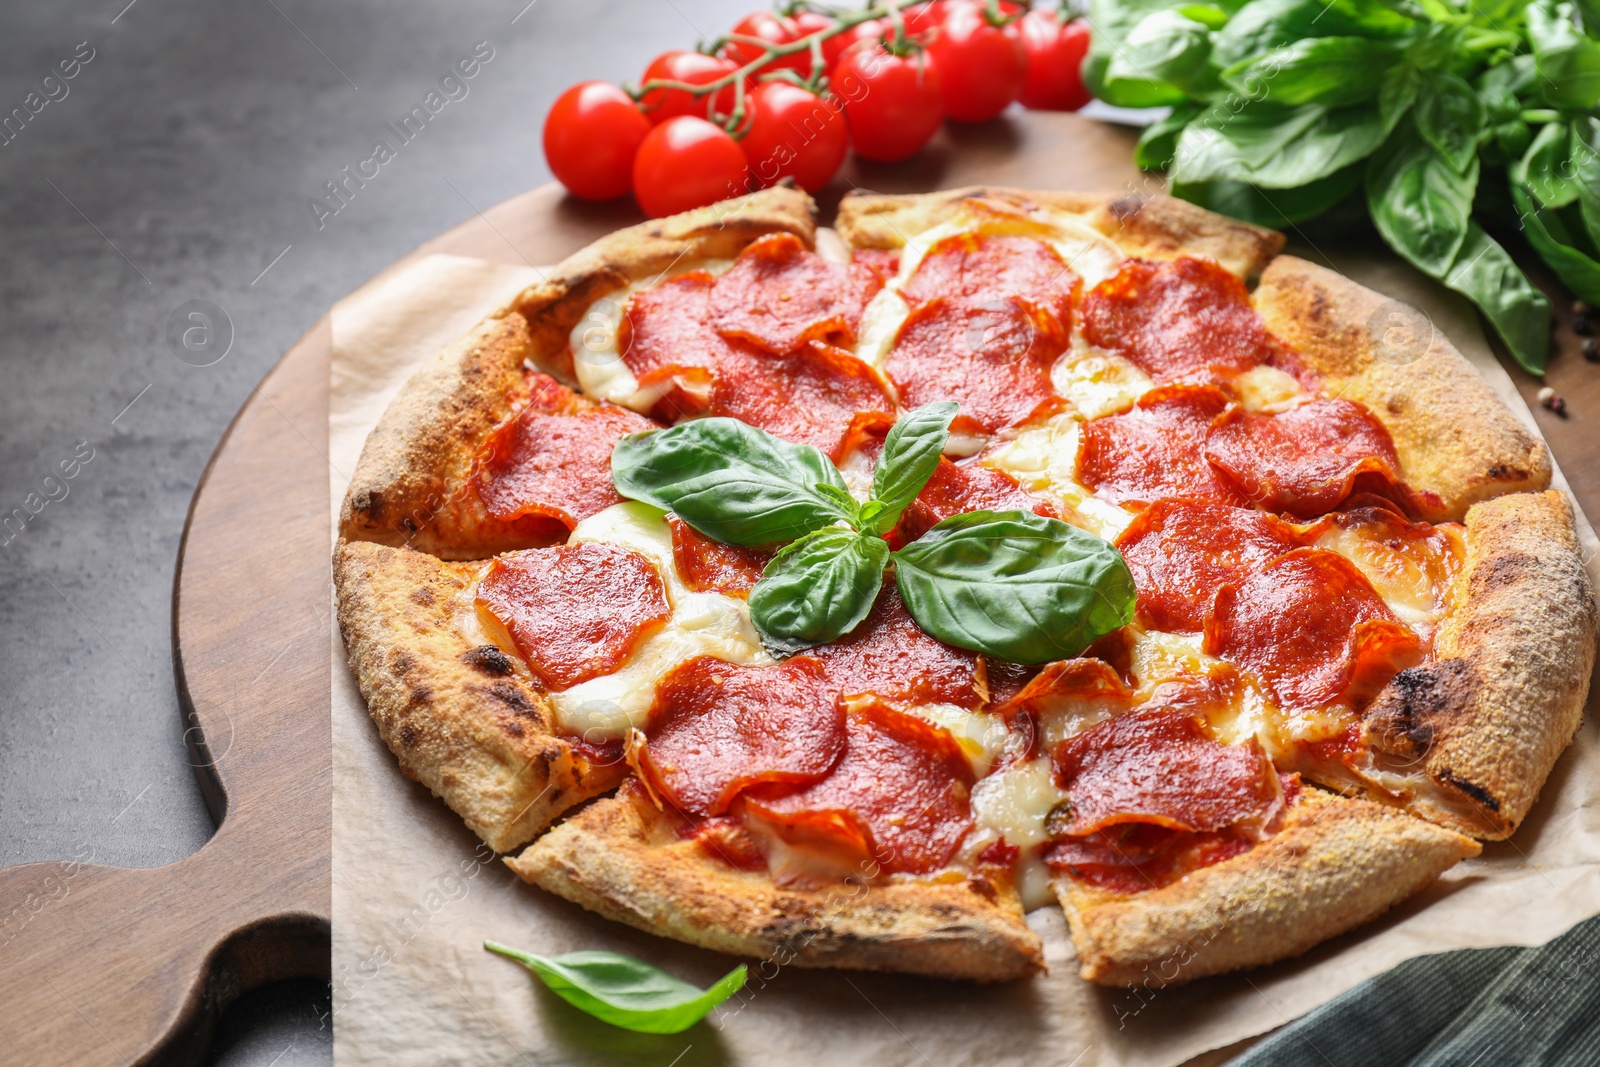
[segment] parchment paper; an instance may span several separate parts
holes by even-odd
[[[731,968],[732,960],[605,921],[516,879],[429,790],[405,779],[371,723],[335,632],[332,701],[334,760],[333,975],[336,1059],[342,1064],[654,1064],[666,1067],[729,1064],[1043,1065],[1168,1067],[1281,1025],[1405,958],[1454,948],[1542,942],[1600,909],[1600,744],[1596,740],[1594,700],[1577,740],[1555,769],[1533,814],[1511,841],[1493,845],[1375,923],[1279,965],[1144,995],[1095,987],[1080,981],[1062,913],[1053,906],[1033,911],[1028,921],[1044,941],[1049,976],[1000,986],[754,964],[746,991],[709,1020],[678,1036],[640,1036],[595,1022],[551,995],[521,967],[480,948],[486,937],[546,954],[597,948],[631,953],[703,986]],[[367,432],[415,367],[538,276],[537,270],[435,255],[381,279],[335,307],[330,431],[331,505],[335,515]],[[1396,261],[1339,257],[1334,265],[1361,282],[1417,307],[1472,360],[1536,432],[1534,421],[1489,350],[1469,305]],[[1593,531],[1582,522],[1589,568],[1600,584]]]

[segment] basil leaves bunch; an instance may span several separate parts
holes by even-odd
[[[549,958],[486,940],[484,948],[524,964],[563,1000],[600,1020],[623,1028],[649,1034],[676,1034],[691,1027],[744,986],[748,967],[742,963],[705,991],[633,957],[604,951],[580,951]]]
[[[1542,374],[1549,347],[1550,306],[1484,226],[1507,232],[1521,229],[1537,253],[1576,295],[1600,303],[1600,0],[1213,0],[1092,0],[1094,39],[1083,73],[1090,90],[1109,103],[1133,107],[1172,106],[1172,114],[1145,130],[1135,157],[1145,169],[1168,169],[1173,194],[1236,217],[1279,228],[1332,212],[1366,212],[1388,245],[1412,264],[1475,302],[1523,368]]]
[[[788,542],[769,563],[749,598],[752,619],[768,646],[790,652],[838,639],[852,631],[869,613],[890,567],[907,610],[924,630],[946,643],[1020,663],[1040,663],[1076,655],[1093,640],[1131,622],[1135,593],[1132,577],[1119,552],[1107,542],[1058,520],[1022,511],[975,511],[943,520],[916,541],[892,552],[884,539],[938,467],[958,405],[938,402],[911,411],[889,431],[867,502],[854,499],[835,465],[815,447],[787,442],[732,418],[708,418],[621,439],[612,453],[613,478],[620,494],[672,512],[698,532],[729,545],[754,546]]]

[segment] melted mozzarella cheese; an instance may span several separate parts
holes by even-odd
[[[1059,414],[1040,424],[1029,427],[997,446],[982,462],[1011,475],[1026,489],[1063,500],[1087,529],[1106,540],[1112,540],[1126,528],[1134,517],[1130,512],[1095,497],[1076,480],[1079,421],[1073,414]]]
[[[1259,365],[1234,376],[1230,384],[1240,405],[1251,411],[1278,411],[1304,396],[1299,384],[1293,377],[1280,369],[1264,365]]]
[[[1445,606],[1442,585],[1422,555],[1427,549],[1417,545],[1412,553],[1396,549],[1385,542],[1362,537],[1359,532],[1331,525],[1317,540],[1316,547],[1332,550],[1349,560],[1361,571],[1398,619],[1426,638],[1440,619]]]
[[[904,709],[948,731],[969,761],[977,778],[987,775],[995,760],[1004,750],[1010,736],[1003,720],[997,715],[978,713],[950,704],[928,704],[908,707]]]
[[[858,339],[855,351],[857,358],[881,371],[887,359],[898,331],[909,313],[909,306],[898,293],[899,281],[894,278],[874,296],[864,310],[858,330]]]
[[[599,541],[619,545],[640,553],[657,565],[666,586],[671,615],[659,631],[642,641],[619,670],[549,695],[558,723],[566,730],[592,741],[620,737],[631,726],[644,727],[660,679],[676,666],[696,656],[709,655],[738,664],[767,665],[774,662],[762,646],[743,600],[718,593],[690,591],[682,582],[673,561],[670,533],[661,511],[641,503],[625,501],[580,522],[568,542]]]
[[[1133,638],[1130,648],[1130,671],[1137,681],[1136,699],[1147,699],[1158,686],[1177,679],[1201,677],[1227,669],[1224,662],[1204,652],[1202,636],[1195,634],[1178,634],[1133,627],[1129,630]],[[1232,701],[1206,708],[1206,718],[1213,738],[1224,744],[1241,744],[1254,736],[1268,752],[1277,751],[1280,745],[1276,732],[1277,713],[1254,683],[1242,679]]]
[[[982,850],[1002,837],[1021,852],[1016,871],[1017,886],[1025,908],[1030,910],[1052,901],[1049,872],[1039,856],[1039,847],[1050,839],[1045,824],[1050,811],[1068,797],[1056,786],[1050,760],[1042,758],[1012,765],[978,782],[973,788],[971,801],[975,827],[964,845],[963,853],[971,863]]]
[[[1057,361],[1051,371],[1052,385],[1058,393],[1067,398],[1086,420],[1127,410],[1141,396],[1154,387],[1154,382],[1133,363],[1120,355],[1088,344],[1075,333],[1072,345]]]
[[[629,298],[635,293],[669,279],[664,275],[635,283],[594,301],[569,334],[569,348],[573,357],[574,372],[582,391],[592,398],[611,402],[644,413],[660,398],[661,391],[640,391],[636,377],[623,360],[618,349],[618,332]],[[681,263],[672,268],[672,277],[698,269],[718,275],[730,267],[733,260],[714,259]]]

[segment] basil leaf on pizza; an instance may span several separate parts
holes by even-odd
[[[676,1034],[688,1029],[744,986],[748,968],[742,963],[704,991],[640,960],[625,955],[602,951],[580,951],[549,958],[486,940],[484,948],[524,964],[563,1000],[596,1018],[622,1028],[649,1034]]]
[[[1022,511],[974,511],[943,520],[916,541],[893,554],[898,589],[910,613],[926,632],[947,643],[1018,663],[1042,663],[1076,656],[1094,640],[1132,622],[1136,592],[1132,575],[1120,553],[1110,543],[1058,520]]]
[[[623,496],[669,510],[700,533],[729,545],[752,546],[789,541],[822,527],[855,520],[855,512],[839,498],[849,494],[837,467],[816,447],[784,441],[736,419],[721,417],[691,421],[666,429],[627,436],[619,440],[612,453],[611,468],[615,487]]]
[[[895,526],[907,506],[916,498],[936,469],[949,439],[949,428],[958,411],[958,404],[951,401],[924,405],[912,411],[895,423],[886,438],[882,454],[874,472],[872,498],[881,505],[873,514],[868,529],[884,534]]]
[[[882,537],[838,526],[813,532],[784,548],[768,565],[749,596],[751,618],[767,645],[787,652],[833,641],[852,631],[867,616],[881,588],[890,550]]]

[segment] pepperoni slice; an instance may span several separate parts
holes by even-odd
[[[776,355],[786,355],[810,341],[826,341],[848,345],[854,343],[863,307],[883,283],[871,268],[851,268],[829,261],[810,251],[794,234],[780,233],[763,236],[746,247],[730,269],[716,280],[711,305],[714,327],[725,337],[749,343]]]
[[[913,408],[933,401],[954,400],[961,405],[955,428],[989,432],[1022,422],[1057,396],[1050,379],[1050,368],[1065,347],[1064,334],[1053,315],[1027,300],[1016,297],[998,297],[979,301],[945,298],[932,299],[912,310],[900,327],[885,368],[906,407]]]
[[[618,330],[618,352],[643,387],[654,384],[677,372],[697,368],[709,371],[718,366],[731,347],[710,324],[712,292],[717,280],[706,271],[692,271],[631,295]]]
[[[1051,245],[1030,237],[965,233],[947,237],[930,248],[901,292],[912,305],[942,297],[956,297],[980,302],[1000,297],[1024,297],[1049,310],[1064,331],[1070,325],[1072,307],[1082,283]]]
[[[943,458],[918,496],[903,514],[890,541],[898,546],[916,539],[939,522],[955,515],[978,510],[1023,510],[1054,518],[1061,518],[1060,510],[1052,503],[1022,488],[1015,478],[1003,471],[982,464],[975,458],[955,463]]]
[[[1224,393],[1212,386],[1177,385],[1158,388],[1145,394],[1129,411],[1088,421],[1082,426],[1077,461],[1078,481],[1103,498],[1123,504],[1147,504],[1164,497],[1189,497],[1242,507],[1249,501],[1206,460],[1204,449],[1209,425],[1229,405]]]
[[[872,368],[843,350],[812,341],[793,354],[780,357],[730,350],[716,372],[707,414],[733,417],[787,440],[811,445],[838,459],[853,426],[864,423],[889,425],[893,422],[894,403]]]
[[[544,374],[530,375],[531,402],[493,431],[474,465],[472,481],[491,516],[504,520],[538,516],[553,520],[569,530],[584,519],[621,501],[612,481],[609,458],[617,440],[626,435],[658,428],[655,423],[635,413],[611,404],[594,404]]]
[[[828,683],[815,659],[798,655],[771,667],[740,666],[710,657],[696,657],[676,667],[658,685],[646,743],[636,756],[639,770],[656,792],[686,814],[706,816],[722,813],[741,789],[760,783],[809,783],[823,778],[839,759],[846,741],[843,713],[836,690]]]
[[[1278,359],[1281,347],[1270,337],[1241,280],[1211,260],[1183,257],[1166,263],[1131,259],[1114,275],[1090,290],[1082,304],[1082,334],[1091,344],[1123,354],[1159,383],[1182,380],[1211,381]]]
[[[877,276],[881,285],[896,277],[899,270],[900,254],[898,250],[859,248],[852,250],[851,258],[852,265],[863,267]]]
[[[616,670],[646,636],[660,629],[670,613],[662,579],[654,564],[636,552],[606,543],[583,542],[525,551],[496,558],[479,585],[475,602],[503,625],[532,670],[550,689],[558,691]]]
[[[1138,616],[1145,625],[1167,631],[1200,632],[1217,588],[1264,567],[1279,556],[1308,543],[1293,526],[1267,513],[1205,501],[1166,499],[1155,503],[1134,520],[1115,542],[1131,570],[1138,592]]]
[[[671,538],[675,565],[682,580],[689,589],[699,592],[712,591],[745,597],[760,578],[767,564],[775,554],[775,550],[727,545],[706,537],[673,515],[667,517]]]
[[[923,631],[911,617],[892,582],[886,582],[871,612],[856,629],[842,639],[809,651],[820,660],[831,682],[847,696],[869,692],[888,700],[920,704],[945,703],[975,708],[980,701],[976,654],[943,644]]]
[[[1067,869],[1076,880],[1113,892],[1131,894],[1161,887],[1190,872],[1222,861],[1247,851],[1253,843],[1248,836],[1234,831],[1186,832],[1149,824],[1137,823],[1116,826],[1084,836],[1058,839],[1045,846],[1041,858],[1052,867]]]
[[[1244,745],[1225,745],[1207,738],[1195,716],[1186,711],[1160,709],[1117,716],[1059,744],[1053,757],[1057,784],[1068,794],[1069,808],[1064,824],[1051,827],[1054,833],[1078,836],[1126,823],[1147,823],[1182,831],[1217,831],[1242,822],[1265,821],[1280,795],[1272,767],[1254,740]]]
[[[860,858],[865,869],[874,863],[887,873],[923,873],[945,866],[972,825],[969,797],[974,778],[971,766],[950,733],[924,720],[876,702],[849,711],[846,721],[848,738],[843,756],[825,779],[778,797],[757,790],[744,794],[745,811],[789,843],[817,845]]]
[[[1264,507],[1304,517],[1320,515],[1335,508],[1358,487],[1403,501],[1407,493],[1399,477],[1400,463],[1388,431],[1365,407],[1344,399],[1316,399],[1277,414],[1260,414],[1237,408],[1222,415],[1213,426],[1204,451],[1208,459],[1230,477],[1250,498]]]
[[[1398,621],[1361,572],[1345,558],[1327,550],[1300,548],[1279,557],[1267,567],[1219,590],[1205,626],[1204,650],[1238,664],[1257,675],[1280,703],[1292,707],[1317,707],[1345,698],[1355,702],[1370,698],[1400,670],[1420,662],[1423,649],[1417,635]]]

